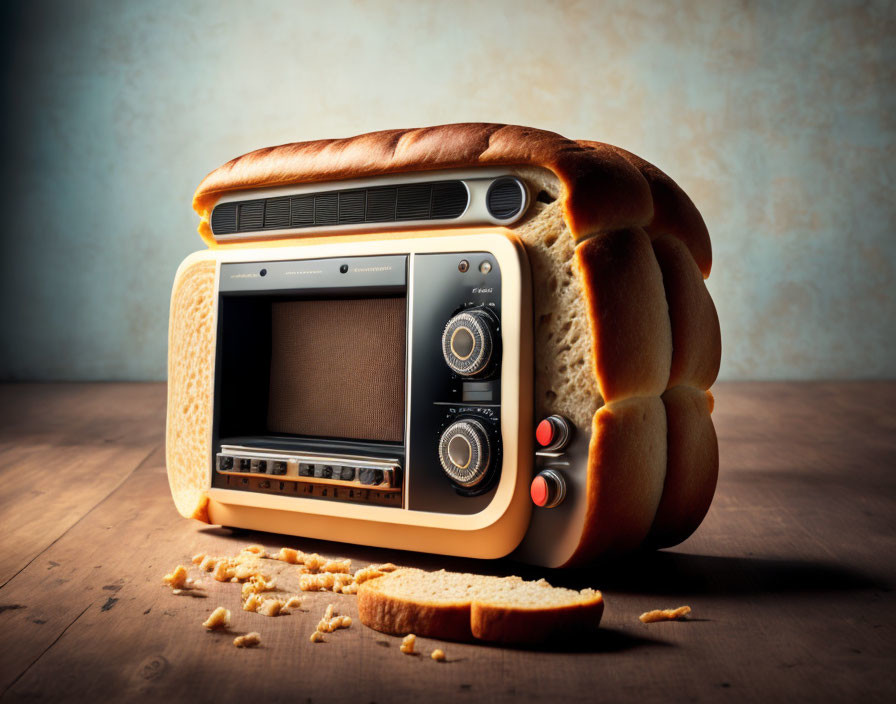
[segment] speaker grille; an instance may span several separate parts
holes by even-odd
[[[396,218],[396,207],[397,189],[392,187],[369,189],[367,193],[366,218],[366,222],[383,222],[394,221]]]
[[[362,223],[365,217],[366,203],[366,199],[367,193],[363,190],[345,191],[338,193],[338,224],[349,224]]]
[[[314,226],[323,226],[336,224],[338,217],[338,193],[327,193],[325,194],[316,194],[314,197]]]
[[[263,226],[265,200],[257,200],[240,203],[238,207],[238,225],[239,231],[256,230],[260,230]]]
[[[264,213],[264,229],[282,229],[289,226],[290,218],[290,202],[288,198],[279,198],[277,199],[269,199],[265,202]]]
[[[431,208],[432,184],[414,184],[397,187],[396,220],[417,220],[426,219],[430,216]]]
[[[290,199],[291,207],[290,226],[295,228],[313,226],[314,222],[314,200],[313,196],[302,196],[298,197],[294,197]]]
[[[225,234],[237,232],[237,203],[227,203],[218,206],[213,210],[211,218],[211,226],[214,234]]]
[[[406,298],[379,298],[279,301],[271,304],[271,354],[268,417],[268,429],[273,432],[320,437],[349,438],[400,443],[404,437],[406,315]]]
[[[323,192],[299,196],[258,199],[220,204],[214,208],[211,218],[212,233],[216,235],[234,234],[264,230],[294,229],[311,227],[458,218],[467,210],[469,196],[466,186],[459,180]]]
[[[446,218],[457,217],[464,212],[467,206],[468,194],[463,184],[458,181],[433,184],[431,217],[436,218]]]
[[[512,178],[505,178],[495,181],[490,187],[486,197],[486,202],[489,213],[497,219],[504,220],[512,217],[519,212],[523,204],[523,192],[519,182]]]

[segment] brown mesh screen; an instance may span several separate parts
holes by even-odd
[[[404,435],[406,298],[377,298],[341,300],[306,300],[272,303],[272,349],[268,425],[270,431],[309,436],[401,442]]]

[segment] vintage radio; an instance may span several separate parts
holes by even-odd
[[[188,256],[175,275],[170,317],[167,465],[174,500],[181,515],[217,524],[349,542],[480,558],[507,556],[547,566],[581,564],[603,553],[679,543],[699,525],[712,500],[719,463],[709,389],[719,369],[720,339],[717,316],[704,282],[712,263],[708,233],[694,205],[669,177],[640,158],[615,147],[510,125],[462,124],[279,146],[241,156],[208,175],[193,198],[207,250]]]

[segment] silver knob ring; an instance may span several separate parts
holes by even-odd
[[[442,433],[439,443],[439,457],[442,468],[445,473],[454,483],[464,488],[472,488],[481,483],[488,470],[491,450],[487,431],[481,423],[473,419],[463,419],[452,424]],[[450,445],[459,436],[469,444],[469,457],[462,467],[453,460]]]

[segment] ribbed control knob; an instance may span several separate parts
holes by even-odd
[[[472,489],[482,481],[488,469],[490,460],[490,445],[487,431],[480,422],[472,419],[465,419],[453,423],[442,433],[439,443],[439,456],[442,467],[448,477],[459,486]]]
[[[486,312],[479,310],[467,310],[459,313],[450,319],[444,330],[442,338],[442,350],[445,361],[454,372],[463,376],[473,376],[485,370],[491,360],[494,349],[494,339],[493,322]]]

